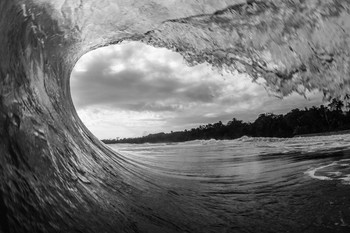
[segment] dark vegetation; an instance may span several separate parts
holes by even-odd
[[[234,118],[225,125],[220,121],[216,123],[204,125],[188,130],[166,133],[150,134],[146,136],[135,138],[114,139],[102,140],[106,144],[119,143],[139,143],[182,142],[191,140],[222,139],[235,139],[243,136],[260,137],[292,137],[296,135],[310,134],[344,130],[350,129],[350,104],[344,105],[343,101],[333,98],[327,106],[322,105],[318,107],[305,108],[304,110],[298,109],[294,109],[284,115],[277,115],[270,113],[261,114],[253,123],[240,121]]]

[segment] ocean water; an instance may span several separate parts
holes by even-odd
[[[139,170],[143,170],[140,174],[147,183],[147,187],[155,187],[151,195],[158,193],[158,197],[150,205],[159,207],[159,212],[163,211],[171,215],[164,218],[171,219],[169,224],[181,222],[184,226],[189,225],[192,232],[350,232],[350,135],[335,135],[331,136],[303,137],[287,139],[273,138],[256,138],[244,137],[234,140],[227,140],[191,141],[183,143],[141,144],[116,144],[108,146],[129,160]],[[147,189],[139,194],[140,200],[147,195]],[[183,232],[181,226],[173,226],[179,232]],[[160,228],[152,232],[162,232]]]

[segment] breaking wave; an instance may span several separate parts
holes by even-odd
[[[266,225],[263,217],[267,208],[255,204],[253,196],[259,197],[260,193],[252,193],[249,200],[244,199],[244,191],[238,192],[240,203],[245,201],[248,211],[230,209],[224,213],[220,207],[226,202],[224,197],[218,198],[213,206],[209,200],[218,193],[199,198],[198,193],[188,192],[179,196],[174,182],[172,187],[165,187],[156,173],[148,171],[140,161],[116,152],[105,146],[90,133],[77,116],[70,95],[69,77],[75,63],[81,55],[93,49],[125,40],[141,41],[154,46],[166,47],[182,54],[189,65],[207,62],[218,68],[247,73],[253,80],[264,79],[266,87],[272,93],[283,96],[295,91],[302,94],[309,90],[318,89],[329,95],[338,96],[349,92],[349,39],[350,25],[349,2],[345,0],[327,1],[247,1],[242,0],[192,1],[130,1],[108,0],[103,1],[81,0],[0,0],[0,176],[0,226],[2,232],[216,232],[224,227],[231,232],[255,231],[265,224],[265,230],[280,231],[283,224],[289,226],[286,219],[279,225]],[[271,197],[263,200],[267,206],[276,201]],[[250,213],[254,213],[256,225],[249,226],[251,222]],[[316,229],[319,225],[309,228],[305,225],[298,225],[300,229]],[[267,185],[261,192],[269,190]]]

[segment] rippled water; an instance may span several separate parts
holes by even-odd
[[[329,136],[285,139],[269,138],[252,138],[244,137],[236,140],[218,141],[214,140],[206,141],[193,141],[175,144],[120,144],[110,145],[113,149],[127,157],[136,165],[142,167],[145,176],[158,187],[168,191],[159,196],[160,208],[170,207],[171,203],[160,203],[164,201],[177,203],[170,210],[174,218],[184,218],[183,220],[202,226],[207,224],[208,228],[200,229],[192,228],[199,232],[291,232],[299,231],[304,232],[350,232],[350,140],[349,135]],[[185,211],[187,213],[190,219],[186,219]]]

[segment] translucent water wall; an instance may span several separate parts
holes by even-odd
[[[143,172],[137,164],[123,156],[116,154],[104,146],[86,129],[77,116],[70,97],[69,78],[73,65],[82,54],[95,48],[125,40],[137,40],[154,46],[165,47],[181,53],[190,65],[207,62],[218,68],[247,73],[252,79],[265,78],[267,90],[282,96],[295,91],[303,94],[306,90],[319,89],[327,95],[340,96],[349,92],[350,66],[349,54],[350,4],[347,0],[282,0],[270,1],[198,0],[194,1],[184,0],[149,1],[127,0],[0,0],[0,205],[1,231],[6,232],[141,232],[151,228],[153,232],[177,232],[180,226],[187,231],[205,229],[206,225],[197,226],[195,220],[182,221],[192,218],[191,205],[181,205],[176,196],[166,197],[168,191],[158,187],[155,178]],[[184,212],[181,218],[174,216],[172,211],[180,206]],[[159,199],[168,204],[166,208],[160,208]]]

